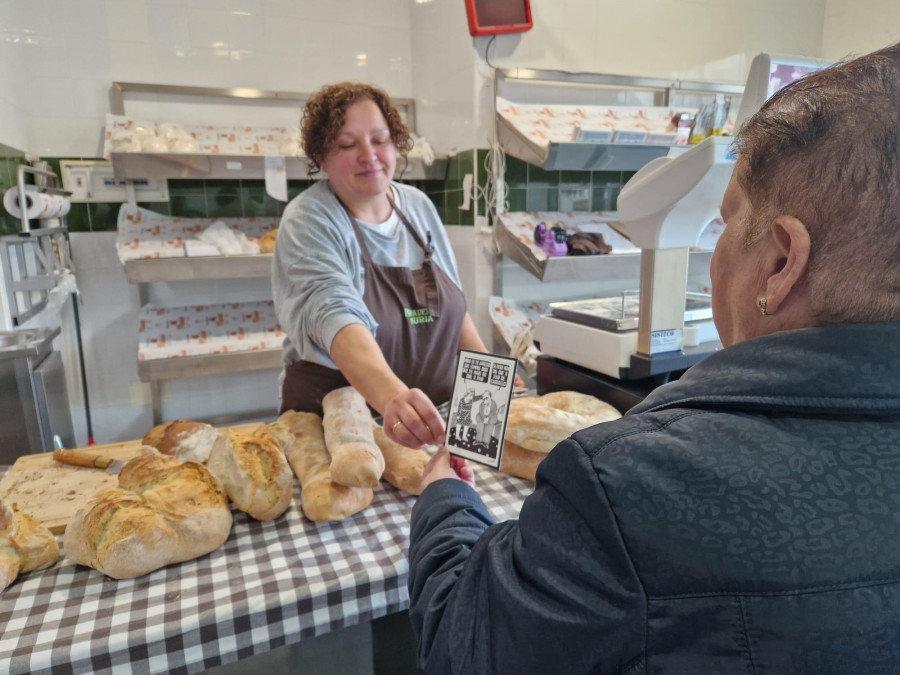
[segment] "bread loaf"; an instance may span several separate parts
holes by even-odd
[[[119,486],[98,492],[75,515],[67,527],[64,538],[64,551],[79,564],[89,566],[117,579],[138,577],[170,564],[195,558],[219,548],[231,534],[232,518],[227,498],[214,477],[202,464],[191,462],[181,463],[176,459],[153,451],[137,456],[124,466],[119,476]]]
[[[331,459],[326,448],[322,419],[316,414],[289,411],[283,414],[276,423],[288,427],[296,441],[286,449],[286,455],[291,467],[301,484],[301,508],[309,520],[320,522],[341,520],[362,510],[370,504],[374,496],[372,489],[340,485],[332,480],[330,469]]]
[[[601,422],[622,417],[615,408],[593,397],[575,392],[564,391],[551,393],[541,397],[525,397],[512,400],[507,421],[506,439],[525,449],[535,452],[547,453],[561,441],[567,438],[575,432]]]
[[[385,467],[383,478],[391,485],[410,494],[417,495],[421,494],[421,480],[424,468],[430,459],[430,455],[425,451],[408,448],[393,441],[389,438],[381,426],[376,426],[373,431],[375,440],[384,457]]]
[[[176,457],[180,461],[192,461],[204,464],[208,459],[212,447],[218,436],[218,431],[209,424],[183,420],[176,420],[158,425],[145,435],[142,441],[143,445],[155,447],[160,453]]]
[[[501,458],[500,471],[534,481],[537,466],[550,450],[577,431],[599,423],[620,418],[621,414],[612,406],[592,396],[570,391],[551,392],[541,397],[528,397],[511,400],[503,452]]]
[[[335,390],[326,395],[322,402],[324,415],[323,422],[326,446],[331,458],[331,475],[334,482],[353,487],[376,487],[384,471],[385,465],[384,457],[374,441],[372,419],[364,398],[352,387],[344,387]]]
[[[212,449],[206,466],[222,483],[228,496],[237,508],[260,521],[272,520],[282,515],[289,506],[293,491],[293,478],[281,444],[268,428],[261,426],[249,434],[233,429],[222,430]]]
[[[275,248],[278,231],[277,229],[268,232],[259,239],[259,245],[261,253],[273,253]]]
[[[21,574],[49,567],[60,559],[60,551],[54,535],[44,526],[27,514],[15,511],[8,505],[0,500],[0,591],[4,590]]]
[[[499,470],[504,473],[533,481],[535,480],[537,467],[547,454],[528,450],[516,444],[506,440],[504,444]]]

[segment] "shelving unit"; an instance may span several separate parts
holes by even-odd
[[[655,158],[665,156],[672,146],[656,145],[603,143],[558,142],[538,145],[523,135],[497,111],[495,134],[498,142],[507,154],[547,170],[580,170],[635,171]],[[612,90],[617,91],[642,91],[652,95],[654,105],[665,106],[672,105],[678,96],[707,96],[717,94],[741,96],[744,87],[738,85],[666,80],[591,73],[572,73],[548,70],[514,68],[496,70],[494,80],[495,96],[504,89],[520,85]]]
[[[265,157],[250,155],[231,155],[121,152],[112,152],[111,157],[115,178],[123,179],[260,179],[264,174]],[[395,179],[412,180],[424,180],[443,179],[446,175],[449,159],[437,157],[431,165],[427,165],[419,158],[409,158],[408,167],[404,167],[402,161],[398,162]],[[304,180],[309,179],[305,157],[285,157],[286,178],[290,180]]]
[[[153,153],[137,152],[111,152],[110,157],[115,177],[132,181],[143,179],[262,179],[265,174],[266,157],[259,155]],[[127,260],[124,265],[128,281],[139,286],[139,295],[142,307],[148,303],[148,284],[205,280],[265,278],[270,275],[272,255],[256,255],[160,258]],[[138,360],[139,379],[150,384],[154,425],[163,421],[160,383],[169,380],[280,368],[282,364],[281,347],[224,353]],[[304,93],[247,89],[228,89],[114,82],[111,91],[111,113],[125,116],[125,96],[128,92],[144,96],[155,95],[183,98],[259,99],[296,102],[298,111],[309,95]],[[437,158],[429,166],[420,158],[399,161],[394,178],[404,180],[445,179],[449,158]],[[288,180],[309,180],[306,157],[284,157],[285,175]],[[392,99],[411,130],[415,130],[415,107],[413,99]],[[228,423],[251,417],[258,418],[273,411],[262,411],[228,417]]]
[[[125,270],[129,283],[140,284],[173,281],[182,281],[239,278],[257,278],[270,276],[272,254],[251,255],[165,258],[128,260],[124,264]]]

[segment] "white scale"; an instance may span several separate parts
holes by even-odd
[[[716,216],[733,169],[734,160],[729,151],[732,138],[712,137],[686,150],[680,148],[652,161],[639,170],[623,189],[618,200],[618,213],[628,236],[641,250],[640,294],[551,305],[551,314],[540,317],[535,328],[535,341],[543,353],[615,378],[633,369],[635,355],[643,358],[649,373],[653,371],[652,361],[690,351],[713,352],[719,345],[708,296],[687,293],[688,254],[705,227]],[[706,351],[701,346],[710,343]]]

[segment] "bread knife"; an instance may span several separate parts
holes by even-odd
[[[53,451],[53,459],[58,462],[71,465],[93,468],[105,469],[107,473],[118,474],[124,463],[120,460],[96,454],[92,452],[75,449],[57,449]]]

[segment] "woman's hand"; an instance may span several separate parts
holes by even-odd
[[[438,451],[429,461],[425,467],[421,481],[421,485],[423,492],[431,483],[444,478],[451,478],[461,480],[474,488],[475,484],[474,471],[465,459],[450,454],[446,447],[441,446]]]
[[[443,443],[445,435],[445,426],[444,421],[431,401],[420,389],[415,388],[402,391],[388,401],[383,410],[384,429],[389,438],[404,446],[417,449],[425,446]]]

